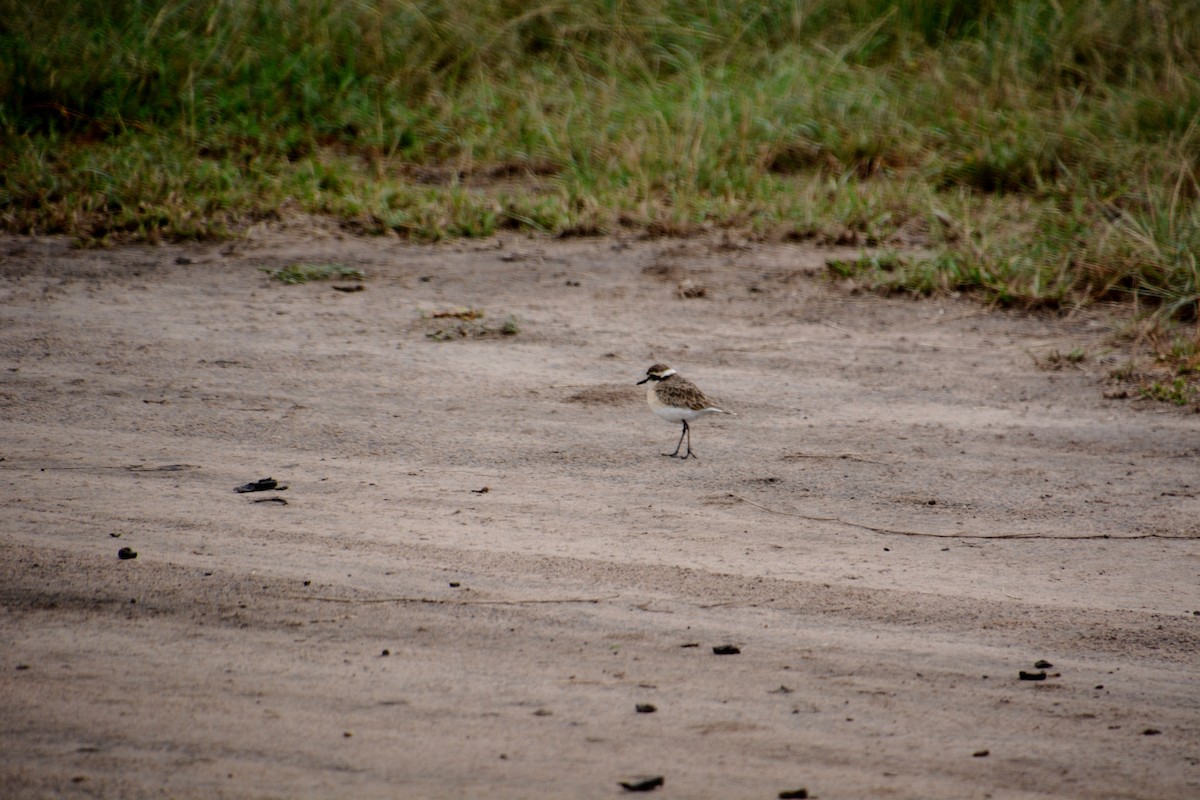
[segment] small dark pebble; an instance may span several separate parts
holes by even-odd
[[[1044,681],[1047,676],[1044,671],[1036,672],[1028,672],[1023,670],[1019,672],[1019,679],[1023,681]]]
[[[452,588],[459,588],[461,585],[461,583],[456,581],[453,581],[449,582],[449,587]]]
[[[472,493],[483,494],[490,492],[490,486],[484,486],[479,489],[475,490],[471,490]]]
[[[717,655],[731,655],[740,654],[740,648],[734,645],[713,646],[713,653]]]
[[[27,664],[19,664],[14,668],[19,671],[26,670],[30,669],[30,666]]]
[[[782,791],[778,793],[778,797],[781,800],[804,800],[809,797],[806,787],[792,790]]]
[[[311,584],[311,580],[304,580],[303,583],[304,586],[310,586]]]
[[[634,792],[647,792],[659,788],[665,784],[665,778],[660,776],[653,777],[631,782],[620,781],[619,785],[627,791]]]
[[[351,284],[347,285],[333,285],[332,288],[336,291],[350,293],[362,291],[366,288],[363,284]]]
[[[1053,664],[1045,660],[1039,660],[1033,665],[1038,669],[1045,669],[1053,667]]]
[[[389,655],[391,654],[389,649],[386,648],[382,650],[381,655],[383,657],[391,656]]]
[[[271,477],[261,479],[235,487],[234,491],[238,493],[242,493],[271,490],[278,488],[278,482]]]
[[[179,256],[174,259],[175,264],[180,265],[189,265],[193,263],[192,259],[185,256]]]
[[[656,705],[646,703],[636,704],[635,706],[636,712],[645,714],[657,712]]]
[[[1162,734],[1160,730],[1152,728],[1148,728],[1142,731],[1142,735],[1149,736],[1158,735]]]
[[[1095,690],[1101,690],[1105,689],[1103,684],[1099,684],[1094,687]]]
[[[117,556],[121,560],[128,560],[137,558],[137,552],[128,547],[123,547],[118,550]]]
[[[119,532],[115,532],[117,533],[111,533],[109,534],[111,538],[120,538],[122,534]]]
[[[990,751],[986,749],[982,749],[974,752],[972,756],[977,758],[986,757],[990,755]]]
[[[689,642],[680,645],[681,648],[698,648],[700,643],[696,642]]]

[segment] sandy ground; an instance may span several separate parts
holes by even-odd
[[[80,253],[61,240],[0,239],[0,790],[4,797],[611,798],[627,794],[617,782],[662,775],[661,798],[771,798],[802,787],[815,798],[1200,798],[1200,416],[1105,394],[1114,363],[1103,313],[1049,319],[994,312],[954,300],[918,302],[857,294],[821,277],[831,250],[709,239],[548,241],[519,237],[434,247],[276,228],[235,244],[120,248]],[[649,413],[638,379],[657,360],[675,366],[738,416],[705,418],[692,429],[698,460],[664,459],[679,431]],[[344,264],[367,273],[361,292],[341,281],[285,286],[262,271],[298,262]],[[1090,355],[1079,368],[1052,370],[1037,362],[1080,347]],[[237,494],[233,487],[270,475],[287,490]],[[437,315],[471,308],[487,314],[476,321]]]

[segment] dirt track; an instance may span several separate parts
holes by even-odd
[[[916,302],[854,294],[818,278],[830,250],[711,241],[547,241],[519,238],[436,247],[272,230],[238,244],[75,251],[59,240],[0,239],[0,783],[5,797],[621,797],[618,781],[662,774],[661,798],[767,798],[804,786],[814,798],[1200,798],[1200,416],[1104,396],[1106,323],[1096,315],[1054,320],[996,313],[953,301]],[[663,458],[679,433],[649,413],[637,381],[654,361],[673,365],[738,414],[694,424],[695,462]],[[364,291],[336,292],[328,282],[286,287],[258,268],[335,261],[367,272]],[[1081,346],[1093,355],[1080,369],[1044,370],[1036,359]],[[234,486],[271,475],[288,489],[236,495]],[[478,321],[436,315],[467,308],[486,312]],[[1045,681],[1018,680],[1045,658]]]

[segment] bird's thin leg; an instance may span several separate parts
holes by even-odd
[[[669,454],[662,454],[663,456],[672,457],[677,456],[682,445],[684,436],[688,431],[688,426],[686,420],[683,423],[680,439],[674,452]]]
[[[687,436],[687,447],[686,454],[682,457],[685,459],[689,457],[694,458],[699,458],[693,452],[690,443],[690,428],[685,421],[684,425]]]

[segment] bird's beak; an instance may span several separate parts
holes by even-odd
[[[640,381],[638,381],[636,385],[640,385],[645,383],[650,380],[650,376],[648,376]]]

